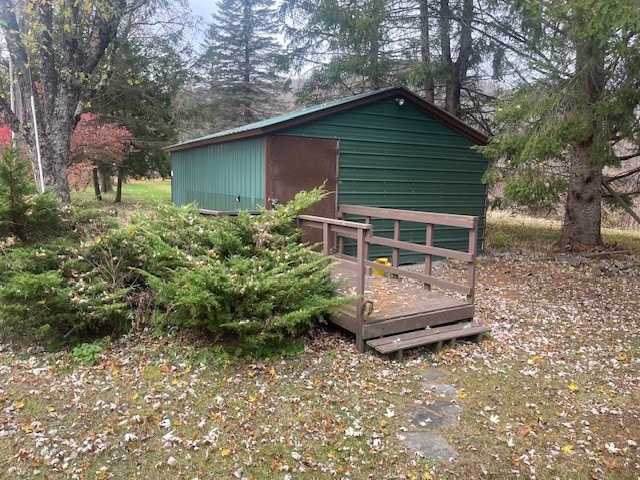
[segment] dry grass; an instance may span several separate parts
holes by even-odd
[[[561,221],[549,219],[510,214],[502,211],[490,211],[487,218],[487,242],[490,250],[511,249],[520,247],[531,248],[537,248],[541,245],[545,248],[554,244],[559,240],[562,225]],[[640,254],[640,224],[636,228],[624,229],[606,228],[602,229],[603,240],[609,249],[622,250],[629,250],[636,254]]]

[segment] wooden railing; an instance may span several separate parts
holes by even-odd
[[[422,283],[429,289],[433,286],[449,291],[465,295],[469,304],[473,302],[475,283],[475,262],[477,253],[478,223],[477,217],[347,205],[342,205],[339,209],[339,219],[334,219],[301,214],[298,218],[301,227],[322,229],[322,252],[326,255],[330,253],[331,245],[337,245],[337,257],[352,263],[356,271],[356,314],[359,320],[363,320],[363,308],[366,274],[368,269],[374,268],[396,276],[410,278]],[[466,251],[460,251],[434,246],[434,230],[435,226],[449,226],[468,230],[468,247]],[[459,260],[465,263],[467,272],[465,282],[459,283],[434,276],[432,268],[434,257]],[[401,222],[411,222],[424,225],[425,237],[424,244],[401,240]],[[399,264],[401,250],[415,253],[424,256],[424,272],[400,268]],[[391,248],[391,265],[380,264],[369,260],[369,252],[372,245],[378,245]],[[373,219],[393,220],[393,239],[376,235],[374,231]],[[355,240],[355,256],[345,254],[345,239]],[[343,220],[346,215],[361,217],[363,221]]]
[[[236,216],[243,210],[235,210],[225,211],[217,210],[203,209],[199,209],[200,215],[207,216],[225,217],[228,216]],[[260,211],[255,210],[253,211],[249,211],[249,214],[254,216],[262,214]]]
[[[372,224],[373,219],[393,220],[393,238],[377,236],[372,228],[369,235],[365,238],[364,263],[365,267],[372,267],[400,277],[412,278],[424,284],[428,288],[434,286],[450,291],[466,295],[468,302],[473,303],[475,283],[475,264],[477,253],[478,229],[478,217],[459,215],[348,205],[342,205],[339,209],[339,215],[341,219],[348,215],[362,217],[367,225]],[[462,251],[434,246],[434,228],[437,226],[455,227],[467,230],[468,236],[467,251]],[[459,260],[465,263],[467,272],[466,279],[463,283],[458,283],[433,276],[432,268],[434,257]],[[425,244],[405,241],[401,240],[401,225],[402,221],[415,223],[424,225],[425,233]],[[418,272],[399,268],[400,250],[424,255],[424,272]],[[391,248],[391,266],[382,265],[369,260],[369,248],[372,244]],[[338,239],[338,253],[344,254],[344,243],[343,239]]]
[[[334,238],[351,238],[356,240],[356,249],[355,263],[358,274],[356,278],[356,310],[360,321],[362,316],[364,300],[365,282],[366,241],[373,226],[369,224],[309,215],[298,215],[298,221],[300,226],[322,230],[322,252],[325,256],[330,254],[330,245],[332,245]]]

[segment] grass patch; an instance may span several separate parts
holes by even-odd
[[[72,199],[74,203],[80,206],[88,208],[104,208],[127,215],[139,210],[153,210],[159,205],[171,204],[171,180],[146,180],[142,181],[132,180],[123,185],[122,196],[122,203],[114,203],[115,195],[115,190],[102,194],[103,200],[97,200],[92,189],[88,188],[83,191],[72,193]]]
[[[557,220],[529,217],[521,215],[511,215],[505,212],[491,211],[487,217],[487,227],[486,231],[488,248],[495,251],[516,248],[536,248],[541,247],[548,249],[559,241],[563,222]],[[613,249],[629,250],[636,254],[640,254],[640,229],[624,229],[602,228],[602,234],[605,245]]]

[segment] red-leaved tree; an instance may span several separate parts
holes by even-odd
[[[6,124],[0,120],[0,147],[11,146],[12,144],[12,132],[10,127]]]
[[[130,143],[133,137],[130,131],[125,127],[103,120],[99,114],[91,113],[83,113],[72,137],[70,163],[68,169],[69,183],[78,189],[85,188],[93,181],[96,197],[100,199],[101,195],[99,180],[99,171],[109,175],[122,164],[126,157]]]

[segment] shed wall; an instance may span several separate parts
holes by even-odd
[[[480,154],[470,149],[474,142],[408,103],[400,105],[393,98],[385,100],[289,129],[284,134],[291,135],[340,139],[338,204],[351,204],[480,216],[479,249],[482,249],[485,223],[486,189],[481,180],[488,161]],[[467,249],[466,234],[457,230],[441,228],[436,231],[436,245],[459,249]],[[407,224],[401,236],[406,240],[419,241],[424,239],[424,230]],[[392,236],[392,225],[378,224],[375,229],[383,228],[385,236]],[[388,254],[382,250],[374,254],[383,256]]]
[[[265,139],[262,137],[206,146],[172,153],[172,199],[174,204],[180,206],[196,202],[200,208],[219,210],[255,209],[257,205],[264,205],[265,163]]]

